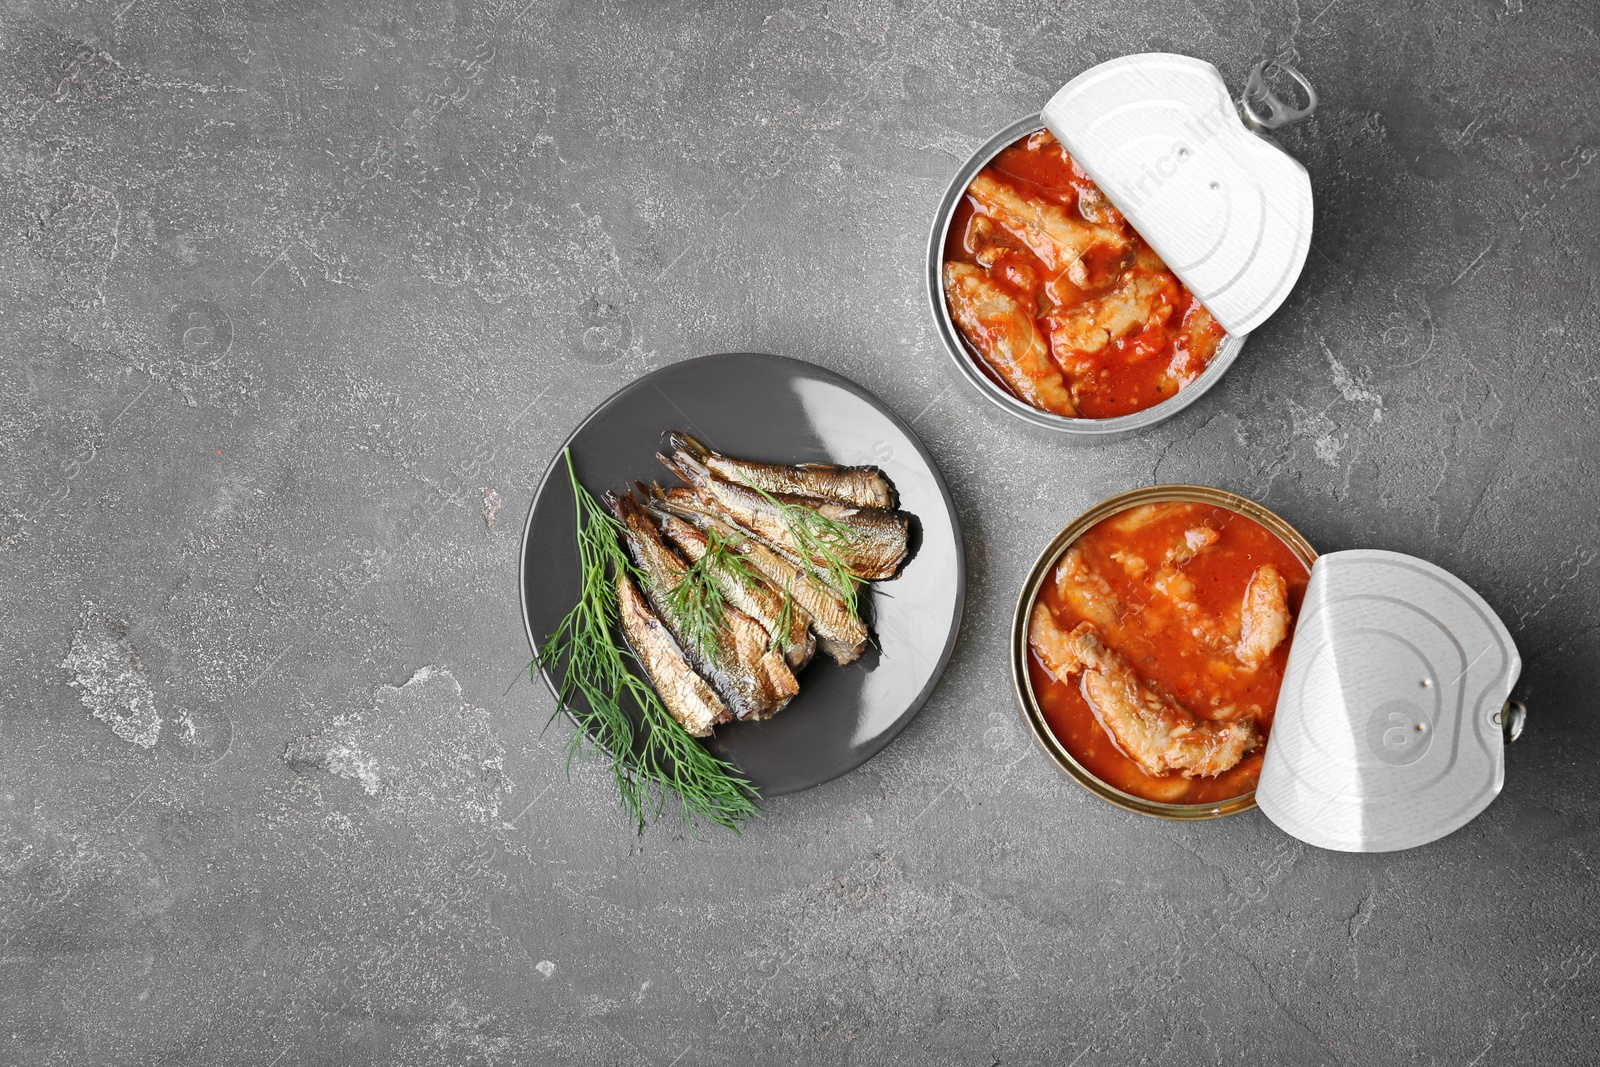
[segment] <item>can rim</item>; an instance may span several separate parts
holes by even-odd
[[[1196,379],[1165,400],[1140,411],[1104,419],[1070,418],[1035,408],[994,383],[978,366],[979,355],[972,350],[953,322],[944,299],[942,280],[944,249],[954,211],[975,175],[1006,147],[1026,134],[1046,129],[1041,115],[1035,112],[1010,123],[981,144],[957,172],[945,192],[936,211],[930,235],[925,278],[928,301],[939,337],[962,377],[975,386],[984,397],[1007,412],[1034,425],[1078,438],[1101,439],[1136,431],[1175,416],[1211,389],[1235,361],[1249,334],[1227,334],[1205,370]]]
[[[1095,524],[1117,513],[1142,504],[1165,502],[1191,502],[1220,506],[1254,520],[1272,532],[1310,570],[1318,554],[1304,536],[1279,515],[1255,501],[1215,487],[1182,483],[1149,486],[1117,494],[1098,503],[1071,520],[1040,553],[1024,582],[1013,617],[1009,654],[1014,697],[1025,724],[1041,747],[1057,766],[1090,792],[1114,805],[1144,815],[1172,820],[1191,821],[1224,817],[1256,808],[1255,790],[1223,801],[1198,804],[1176,804],[1147,800],[1111,786],[1082,765],[1050,729],[1034,692],[1028,666],[1027,623],[1042,586],[1062,554]]]

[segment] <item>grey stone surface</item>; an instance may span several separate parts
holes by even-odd
[[[1594,692],[1599,687],[1595,272],[1600,266],[1600,21],[1587,3],[1167,0],[1129,3],[478,4],[13,0],[0,17],[0,455],[0,1062],[21,1064],[608,1063],[1586,1063],[1600,1035]],[[661,825],[635,839],[592,764],[562,775],[565,731],[541,688],[510,684],[526,657],[516,591],[517,533],[536,478],[582,413],[638,373],[698,353],[776,350],[848,373],[914,422],[949,476],[967,534],[971,584],[961,645],[936,697],[889,750],[844,780],[775,803],[743,839]],[[1109,808],[1056,772],[1026,735],[1006,692],[1004,634],[1015,592],[1038,546],[1087,504],[1140,483],[1206,481],[1263,499],[1325,548],[1383,546],[1435,559],[1484,591],[1521,644],[1531,719],[1499,801],[1455,836],[1402,855],[1345,856],[1297,845],[1256,813],[1201,826],[1158,823]],[[1093,61],[1153,48],[1201,55],[1238,83],[1258,55],[1292,56],[1324,94],[1320,114],[1283,141],[1311,170],[1319,210],[1315,248],[1297,290],[1219,387],[1173,422],[1112,446],[1076,450],[1012,426],[958,380],[936,344],[919,281],[929,211],[969,150]]]

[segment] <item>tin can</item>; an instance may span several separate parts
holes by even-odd
[[[1236,814],[1256,808],[1255,790],[1220,802],[1200,804],[1170,804],[1134,796],[1102,780],[1077,760],[1049,726],[1034,690],[1029,670],[1028,624],[1035,602],[1060,557],[1090,528],[1113,515],[1146,503],[1191,502],[1224,508],[1249,518],[1273,533],[1310,572],[1318,553],[1298,531],[1274,512],[1251,500],[1217,488],[1197,485],[1178,484],[1152,486],[1118,494],[1092,507],[1067,524],[1038,557],[1025,582],[1016,605],[1011,634],[1011,672],[1015,697],[1026,725],[1046,753],[1068,776],[1105,801],[1141,814],[1176,820],[1202,820]]]
[[[1111,804],[1154,817],[1185,820],[1214,818],[1258,808],[1285,833],[1321,848],[1374,853],[1416,847],[1447,835],[1475,818],[1500,792],[1504,779],[1504,751],[1522,732],[1527,709],[1511,696],[1522,666],[1511,633],[1486,602],[1460,578],[1426,560],[1382,549],[1349,549],[1320,555],[1296,529],[1266,507],[1218,488],[1162,484],[1112,496],[1071,521],[1040,554],[1020,593],[1013,620],[1010,657],[1014,693],[1025,722],[1048,756],[1077,782]],[[1096,775],[1055,735],[1031,681],[1028,627],[1036,602],[1062,555],[1096,524],[1140,504],[1190,502],[1219,507],[1249,518],[1275,536],[1306,569],[1310,576],[1288,645],[1288,656],[1259,778],[1251,792],[1214,803],[1165,804],[1129,794]]]
[[[1039,427],[1084,439],[1107,439],[1138,431],[1175,415],[1195,402],[1220,379],[1238,356],[1246,337],[1226,335],[1203,374],[1166,400],[1131,414],[1101,419],[1065,417],[1033,407],[999,384],[982,367],[981,358],[955,326],[945,299],[942,280],[945,247],[952,219],[973,178],[1000,152],[1015,141],[1046,128],[1038,114],[1016,120],[985,142],[956,174],[940,202],[930,236],[925,278],[930,305],[938,335],[960,374],[987,399],[1014,416]]]
[[[957,172],[938,205],[929,239],[925,282],[936,331],[961,376],[998,407],[1031,424],[1082,440],[1103,439],[1137,431],[1176,415],[1202,397],[1234,363],[1252,327],[1279,305],[1301,269],[1310,234],[1310,186],[1303,170],[1269,140],[1268,132],[1307,117],[1316,108],[1316,94],[1298,71],[1266,60],[1256,66],[1237,104],[1229,98],[1220,75],[1208,64],[1182,56],[1152,54],[1126,57],[1093,67],[1062,89],[1042,113],[1017,120],[988,139]],[[953,217],[974,177],[1010,144],[1049,127],[1113,202],[1227,331],[1205,371],[1166,400],[1131,414],[1101,419],[1066,417],[1032,407],[991,377],[949,314],[942,286],[944,253]],[[1181,180],[1157,182],[1157,195],[1149,198],[1126,180],[1126,170],[1135,163],[1154,176],[1140,154],[1156,143],[1189,160]],[[1291,107],[1266,88],[1265,70],[1281,66],[1302,88],[1308,99],[1304,107]],[[1270,190],[1287,189],[1286,207],[1274,207],[1256,181],[1259,176]],[[1084,130],[1084,154],[1075,148],[1063,122]],[[1088,118],[1100,112],[1118,116],[1108,137],[1105,123]],[[1264,163],[1282,169],[1273,175],[1256,175]],[[1248,217],[1265,203],[1268,209],[1262,219]],[[1208,154],[1215,168],[1199,162]]]

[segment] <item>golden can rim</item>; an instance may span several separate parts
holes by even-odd
[[[1011,638],[1011,670],[1014,692],[1021,715],[1036,740],[1058,767],[1096,796],[1119,807],[1153,817],[1184,821],[1220,818],[1256,808],[1255,791],[1219,802],[1200,804],[1173,804],[1147,800],[1109,785],[1080,764],[1050,729],[1034,692],[1028,669],[1027,623],[1041,587],[1062,554],[1095,524],[1126,509],[1148,503],[1189,502],[1222,507],[1248,517],[1273,532],[1310,571],[1318,554],[1302,534],[1279,515],[1255,501],[1215,487],[1187,484],[1148,486],[1115,495],[1091,507],[1067,524],[1039,555],[1022,588],[1014,615]]]

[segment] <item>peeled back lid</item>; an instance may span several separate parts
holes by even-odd
[[[1502,710],[1521,669],[1520,658],[1507,628],[1477,593],[1455,576],[1426,561],[1388,551],[1358,550],[1326,554],[1315,561],[1295,632],[1256,795],[1259,808],[1286,833],[1323,848],[1356,852],[1392,851],[1424,844],[1453,832],[1483,810],[1499,792],[1503,781]]]
[[[1256,328],[1282,304],[1299,277],[1309,249],[1312,227],[1312,194],[1309,175],[1297,161],[1244,126],[1220,72],[1209,63],[1179,54],[1151,53],[1126,56],[1097,65],[1066,84],[1043,109],[1042,120],[1083,169],[1227,332],[1239,337]]]

